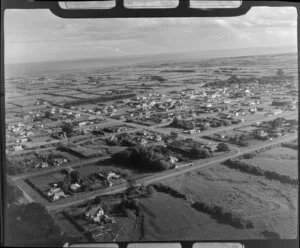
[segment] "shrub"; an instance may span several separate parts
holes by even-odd
[[[219,143],[217,146],[217,151],[221,152],[226,151],[230,151],[230,150],[229,146],[225,143]]]

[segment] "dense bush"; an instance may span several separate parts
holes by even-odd
[[[208,147],[205,147],[202,143],[194,141],[195,140],[188,138],[190,139],[180,140],[176,140],[168,144],[168,148],[178,154],[182,154],[182,155],[192,159],[202,158],[206,158],[211,156],[212,155],[208,149]]]
[[[136,215],[139,216],[140,214],[140,205],[138,201],[139,200],[133,199],[123,199],[120,204],[119,207],[125,209],[123,208],[128,209],[132,209],[136,211]]]
[[[180,128],[187,130],[190,130],[195,129],[195,122],[191,121],[182,120],[182,119],[176,117],[170,125],[171,127]]]
[[[298,141],[297,143],[293,144],[295,143],[284,143],[283,142],[282,147],[290,148],[291,149],[298,150]]]
[[[45,245],[50,246],[50,242],[55,240],[61,243],[60,228],[56,224],[53,219],[48,213],[46,209],[42,204],[36,203],[30,203],[25,205],[14,205],[8,208],[7,215],[7,221],[6,230],[7,228],[6,242],[9,246],[13,246],[15,244],[27,244],[26,247],[30,247],[30,243],[34,243],[39,242],[39,244],[45,246]]]
[[[225,143],[219,143],[217,146],[217,151],[222,152],[226,151],[230,151],[230,147]]]
[[[256,156],[258,155],[254,152],[250,153],[245,153],[243,156],[244,159],[250,159],[255,157]]]
[[[117,163],[119,164],[123,164],[131,166],[138,169],[159,170],[164,170],[169,169],[173,166],[172,165],[163,154],[158,151],[159,147],[151,147],[138,146],[131,148],[127,148],[127,149],[118,153],[113,154],[112,156],[112,160]]]
[[[183,193],[182,195],[181,193],[166,185],[160,184],[154,184],[152,185],[154,189],[158,192],[162,192],[170,195],[174,197],[179,198],[186,199],[186,197]]]
[[[244,219],[240,216],[226,210],[222,207],[220,206],[216,206],[201,202],[196,202],[191,205],[194,209],[206,213],[219,220],[227,223],[235,227],[240,228],[253,228],[253,224],[251,220]]]

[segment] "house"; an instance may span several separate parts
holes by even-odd
[[[196,133],[196,129],[192,129],[187,131],[189,132],[187,133],[191,134],[195,134]]]
[[[146,145],[147,144],[147,140],[146,140],[142,138],[140,141],[141,146],[142,145]]]
[[[86,122],[80,122],[78,123],[79,127],[85,126],[86,124]]]
[[[48,192],[46,193],[48,197],[49,195],[49,197],[53,195],[57,192],[61,191],[61,188],[50,188]]]
[[[104,216],[104,210],[99,206],[95,206],[97,207],[92,207],[87,211],[85,212],[85,216],[87,220],[92,220],[96,222],[100,222],[101,217]]]
[[[29,137],[30,136],[34,136],[34,133],[31,131],[30,131],[25,134]]]
[[[37,168],[47,168],[49,166],[47,162],[43,162],[36,164],[35,168],[36,167]]]
[[[15,151],[19,151],[23,150],[23,147],[20,145],[16,146],[14,148]]]
[[[63,192],[61,188],[50,188],[50,189],[46,194],[48,197],[54,201],[55,200],[57,200],[63,197],[66,197],[65,193]]]
[[[70,189],[73,191],[76,191],[81,188],[81,185],[77,183],[72,184],[70,185]]]
[[[65,158],[55,158],[53,162],[54,167],[55,166],[59,166],[64,163],[67,163],[69,161]]]
[[[273,115],[277,115],[282,113],[283,112],[282,109],[274,109],[276,110],[272,110],[271,112]]]
[[[268,136],[268,133],[261,129],[257,129],[259,130],[255,130],[255,135],[256,135],[261,138],[266,138],[264,137]]]
[[[120,178],[120,175],[118,175],[114,172],[111,171],[107,173],[107,177],[108,181],[110,179],[116,179]]]
[[[173,156],[169,156],[169,162],[172,164],[176,163],[177,161],[178,163],[178,158],[177,158]]]
[[[57,200],[61,198],[66,197],[65,193],[62,191],[58,191],[57,193],[56,191],[52,197],[53,200]]]
[[[28,138],[22,138],[20,139],[21,143],[27,142],[28,140]]]

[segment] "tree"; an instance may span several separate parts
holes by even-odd
[[[228,126],[232,124],[231,123],[229,120],[223,120],[222,122],[224,126]]]
[[[52,115],[50,111],[46,111],[45,113],[45,117],[48,118],[50,118]]]
[[[229,146],[225,143],[219,143],[217,146],[217,151],[223,152],[224,151],[229,151],[230,150]]]
[[[16,187],[12,185],[9,183],[7,183],[7,191],[6,189],[7,195],[6,193],[7,197],[7,202],[9,205],[15,203],[19,202],[18,201],[23,195],[22,191],[21,191]]]
[[[291,119],[293,120],[289,120],[290,126],[293,127],[297,125],[298,125],[298,121],[295,119]]]
[[[110,213],[112,209],[111,205],[107,202],[106,201],[102,203],[102,207],[104,211],[105,215],[106,214]]]
[[[81,178],[80,173],[77,171],[71,171],[70,174],[69,173],[71,183],[79,183],[79,182]]]
[[[284,76],[284,72],[282,68],[279,68],[277,71],[276,75],[279,77],[283,77]]]
[[[150,184],[147,188],[147,192],[149,196],[154,194],[156,192],[153,186],[151,185]]]
[[[102,200],[100,196],[96,196],[94,199],[94,204],[101,204]]]
[[[277,119],[273,120],[271,124],[274,129],[276,129],[280,127],[282,127],[283,121],[283,119],[281,118],[275,118]]]
[[[6,227],[7,231],[6,240],[6,244],[9,246],[14,246],[14,244],[22,244],[22,247],[26,241],[28,243],[24,246],[30,247],[30,243],[38,242],[39,240],[40,245],[45,245],[49,246],[49,241],[57,240],[61,239],[60,233],[61,233],[59,226],[56,225],[52,217],[48,213],[44,205],[37,203],[30,203],[25,205],[14,205],[8,208],[7,215],[7,223]]]
[[[208,149],[204,148],[203,150],[202,148],[202,156],[205,158],[210,157],[210,153]]]
[[[65,132],[68,137],[70,137],[72,135],[74,127],[72,123],[64,123],[62,127],[62,132]]]

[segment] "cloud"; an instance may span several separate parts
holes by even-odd
[[[152,18],[80,19],[63,19],[55,16],[47,10],[9,10],[5,12],[5,48],[6,58],[12,60],[46,60],[66,54],[72,58],[79,58],[83,56],[97,56],[97,51],[108,56],[118,54],[136,54],[187,51],[211,49],[224,47],[228,48],[256,46],[275,46],[279,41],[281,45],[296,44],[297,38],[296,32],[297,14],[295,8],[274,8],[258,7],[252,9],[244,16],[220,18]],[[19,58],[16,53],[20,54]]]

